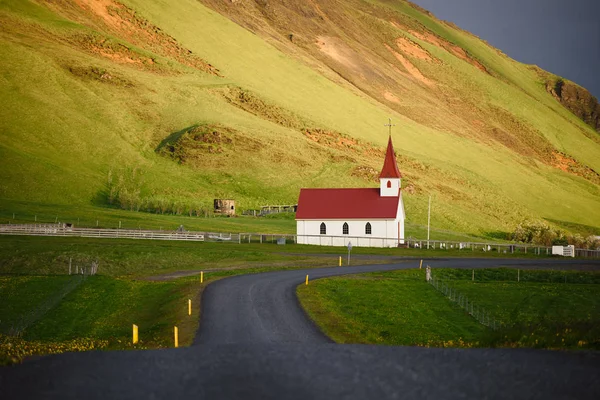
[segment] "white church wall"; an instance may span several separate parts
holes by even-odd
[[[347,246],[348,242],[352,242],[352,246],[367,247],[396,247],[398,242],[398,220],[381,220],[363,219],[355,220],[297,220],[297,242],[300,244],[310,244],[326,246]],[[320,235],[320,227],[321,223],[326,223],[326,235]],[[368,221],[371,225],[371,235],[365,234],[365,226]],[[348,222],[349,232],[346,236],[343,233],[343,224]]]
[[[405,231],[404,223],[405,221],[405,211],[403,202],[402,193],[400,193],[400,196],[398,209],[397,213],[396,220],[399,221],[399,226],[400,232],[399,237],[401,238],[400,243],[404,245]]]

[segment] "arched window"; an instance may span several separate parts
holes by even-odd
[[[326,225],[325,223],[321,223],[320,226],[320,233],[321,235],[325,235],[326,233]]]
[[[391,183],[392,182],[388,180],[387,183],[387,188],[391,188],[392,187]]]
[[[371,224],[368,221],[365,226],[365,234],[370,235],[372,232]]]
[[[341,232],[345,235],[348,235],[349,233],[349,227],[347,223],[344,223],[343,226],[343,232]]]

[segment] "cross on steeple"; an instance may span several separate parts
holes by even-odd
[[[391,138],[391,128],[392,126],[396,126],[396,125],[391,123],[391,118],[389,118],[389,123],[384,125],[384,126],[388,126],[389,128],[389,135]]]

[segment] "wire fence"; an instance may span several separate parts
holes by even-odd
[[[59,304],[62,299],[83,283],[88,275],[81,274],[71,276],[65,284],[65,285],[55,292],[36,307],[31,309],[27,312],[20,315],[16,321],[12,321],[0,320],[0,332],[10,336],[21,336],[25,330],[39,320],[49,311]]]
[[[432,274],[429,265],[427,268],[427,282],[439,292],[466,312],[481,324],[493,330],[500,328],[503,324],[488,310],[472,301],[466,296],[450,285],[448,281],[437,277]]]
[[[55,261],[52,270],[52,275],[67,275],[65,284],[44,299],[34,308],[20,315],[17,320],[8,320],[0,316],[0,333],[12,336],[21,336],[25,331],[28,328],[43,317],[49,311],[59,304],[62,299],[82,284],[90,276],[97,275],[100,264],[98,260],[89,257],[77,258],[69,257],[68,260],[64,258]]]

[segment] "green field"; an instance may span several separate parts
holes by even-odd
[[[433,196],[432,227],[496,239],[525,219],[545,219],[559,227],[583,234],[599,233],[600,217],[596,201],[600,193],[600,135],[568,111],[546,91],[546,80],[557,78],[510,59],[477,38],[415,8],[405,1],[320,1],[320,5],[272,2],[237,8],[226,2],[183,0],[174,4],[161,0],[52,1],[5,0],[0,3],[0,102],[0,221],[30,222],[36,218],[110,227],[121,221],[129,228],[157,228],[184,225],[204,230],[293,232],[291,221],[182,218],[186,215],[210,215],[214,198],[234,198],[239,211],[264,205],[296,203],[301,187],[376,187],[388,132],[383,125],[391,117],[397,126],[392,132],[403,183],[408,222],[415,227],[427,225],[427,197]],[[328,23],[318,25],[312,16],[319,15]]]
[[[521,271],[525,280],[517,283],[517,270],[497,269],[475,270],[476,282],[471,282],[471,271],[439,269],[436,276],[445,278],[447,283],[481,307],[491,312],[492,316],[503,322],[502,327],[494,331],[482,325],[426,282],[423,270],[418,270],[372,273],[348,277],[338,277],[313,281],[308,286],[300,285],[297,290],[300,301],[310,315],[328,335],[337,342],[346,343],[464,347],[482,346],[488,347],[587,348],[600,349],[600,275],[594,272]]]
[[[297,293],[302,305],[326,334],[338,343],[359,343],[401,345],[426,345],[432,343],[439,344],[463,341],[471,343],[477,340],[484,328],[437,293],[429,289],[423,278],[423,272],[415,270],[390,273],[374,273],[338,278],[319,279],[298,287]]]
[[[580,341],[587,347],[596,349],[600,347],[600,274],[596,272],[521,270],[517,274],[517,270],[501,268],[479,270],[475,271],[475,281],[471,281],[472,277],[466,270],[442,270],[437,274],[447,281],[455,289],[489,311],[497,319],[502,322],[502,328],[491,334],[491,340],[496,341],[500,344],[530,347],[548,347],[552,348],[577,347]]]
[[[136,349],[173,347],[173,326],[179,327],[179,339],[182,346],[191,344],[198,326],[201,285],[198,279],[182,279],[164,282],[151,282],[119,279],[102,276],[77,277],[61,276],[12,276],[1,278],[0,295],[5,299],[0,306],[2,321],[0,336],[0,363],[18,362],[27,355],[67,351],[81,351],[95,348],[114,349]],[[57,302],[52,301],[67,280],[82,279],[81,283]],[[28,321],[28,325],[16,335],[10,327],[18,325],[23,315],[34,315]],[[140,341],[135,345],[131,344],[132,324],[139,325]],[[192,315],[188,316],[188,298],[193,300]]]
[[[178,271],[193,271],[232,268],[291,266],[334,266],[338,264],[338,257],[343,256],[346,263],[347,247],[316,246],[288,244],[284,246],[268,243],[255,243],[257,238],[251,243],[159,241],[154,240],[78,238],[26,236],[0,236],[0,274],[49,274],[62,275],[68,273],[70,259],[72,268],[84,266],[89,267],[92,261],[99,261],[99,274],[110,276],[125,277],[143,277]],[[435,249],[369,248],[354,247],[351,254],[355,256],[372,256],[372,258],[352,258],[352,263],[387,263],[391,261],[389,257],[412,257],[416,258],[437,257],[522,257],[545,258],[531,253],[506,253],[450,249],[446,250]]]

